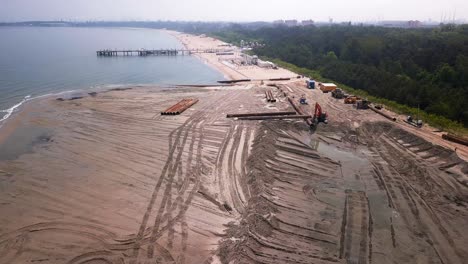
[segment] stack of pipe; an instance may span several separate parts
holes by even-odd
[[[183,99],[181,101],[165,110],[166,111],[161,112],[161,115],[176,115],[180,114],[193,105],[198,102],[198,99]]]
[[[272,90],[269,90],[265,91],[266,98],[268,102],[276,102],[276,99],[274,97],[272,92],[270,91]]]
[[[289,102],[296,112],[298,116],[302,116],[306,117],[304,118],[308,126],[312,126],[314,122],[313,117],[304,112],[296,103],[289,93],[293,93],[292,89],[286,85],[282,84],[270,84],[269,86],[275,87],[279,89],[287,98]],[[288,90],[290,91],[286,91],[286,89]]]

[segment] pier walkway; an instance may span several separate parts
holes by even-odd
[[[189,55],[197,53],[214,53],[222,55],[233,53],[233,49],[160,49],[148,50],[144,49],[134,50],[128,49],[130,50],[116,50],[107,49],[103,50],[96,50],[97,56],[104,56],[108,57],[117,56],[166,56],[185,55]]]

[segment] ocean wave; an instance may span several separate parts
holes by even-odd
[[[6,113],[0,120],[0,122],[2,122],[11,116],[15,110],[19,108],[21,105],[30,100],[31,100],[31,96],[29,95],[28,95],[24,97],[22,101],[16,104],[8,109],[4,110],[0,110],[0,112],[5,113]]]
[[[0,127],[3,125],[5,120],[6,120],[25,103],[32,100],[47,97],[55,96],[72,95],[76,93],[84,93],[92,91],[97,91],[99,92],[117,88],[132,87],[139,87],[152,86],[156,84],[106,84],[104,85],[94,85],[87,88],[78,89],[62,91],[55,93],[49,93],[32,97],[30,94],[26,96],[18,103],[9,108],[4,110],[0,110]],[[2,113],[7,113],[2,116]]]
[[[6,120],[16,111],[25,103],[32,100],[50,96],[55,96],[67,93],[71,93],[77,91],[75,90],[67,90],[69,91],[64,91],[56,93],[50,93],[37,96],[33,97],[30,95],[25,96],[20,102],[7,109],[3,110],[0,110],[0,127],[1,127],[5,120]],[[1,118],[1,113],[7,113],[5,114]]]

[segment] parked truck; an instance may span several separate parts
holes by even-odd
[[[326,93],[334,91],[337,87],[335,84],[331,83],[319,83],[319,86],[323,93]]]
[[[332,91],[332,97],[339,99],[341,99],[345,97],[345,94],[343,90],[339,88],[336,88],[336,89]]]

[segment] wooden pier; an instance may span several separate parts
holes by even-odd
[[[222,55],[227,53],[231,53],[234,51],[231,49],[168,49],[148,50],[144,49],[136,50],[115,50],[108,49],[96,51],[98,57],[99,56],[111,57],[116,56],[168,56],[185,55],[189,55],[199,53],[214,53]]]

